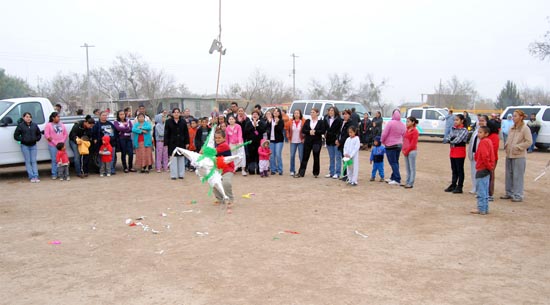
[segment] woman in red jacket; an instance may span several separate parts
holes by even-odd
[[[401,185],[408,189],[413,188],[416,174],[416,168],[417,146],[419,134],[418,130],[415,128],[419,121],[413,116],[407,118],[406,124],[407,128],[404,138],[403,143],[402,150],[405,160],[407,175],[406,184]]]

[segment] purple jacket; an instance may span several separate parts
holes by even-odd
[[[392,115],[392,119],[388,122],[386,124],[383,129],[381,137],[381,142],[386,148],[390,146],[397,145],[403,145],[403,138],[406,131],[405,124],[402,124],[399,110],[395,109]]]
[[[114,126],[118,133],[118,138],[121,139],[130,139],[131,137],[132,129],[133,125],[131,121],[127,119],[127,123],[128,124],[124,125],[120,122],[117,120],[118,121],[114,121]]]

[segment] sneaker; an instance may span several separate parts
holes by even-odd
[[[519,197],[514,197],[516,198],[512,198],[511,201],[514,202],[522,202],[523,200],[523,199]]]
[[[399,183],[395,181],[391,180],[391,181],[387,183],[390,185],[399,185]]]
[[[37,183],[36,178],[31,178],[30,181],[32,183],[36,183],[36,181]]]
[[[331,177],[334,179],[338,179],[338,175],[336,174],[335,174]]]
[[[409,189],[414,187],[412,185],[408,185],[408,184],[404,186],[405,189]]]
[[[350,182],[350,185],[353,186],[357,186],[357,183],[355,182]]]
[[[156,170],[157,173],[161,173],[161,170],[159,169]]]
[[[372,179],[371,177],[369,181],[372,181],[370,182],[375,181],[375,179],[373,176]]]
[[[65,180],[68,181],[70,181],[71,180],[69,176],[67,176]]]
[[[379,181],[380,182],[385,182],[384,178],[380,178]]]
[[[511,199],[512,199],[512,196],[506,195],[502,196],[500,196],[500,199],[506,199],[504,200]]]
[[[35,178],[35,182],[38,183],[40,182],[40,179],[39,178]]]
[[[246,171],[243,170],[242,172],[242,176],[247,176],[248,175]]]
[[[59,177],[55,176],[51,176],[52,181],[53,180],[55,180]]]
[[[100,174],[100,177],[104,177],[105,175],[104,174]]]
[[[290,176],[294,176],[295,174],[295,172],[290,172]]]
[[[325,178],[330,178],[333,176],[331,174],[327,174],[326,173]]]
[[[470,190],[469,193],[472,194],[476,194],[477,193],[476,190]]]
[[[108,177],[109,177],[112,175],[110,174],[105,175]]]

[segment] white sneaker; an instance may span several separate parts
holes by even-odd
[[[290,172],[290,176],[294,176],[296,174],[294,172]]]
[[[68,181],[70,181],[71,180],[69,176],[67,176],[65,180]]]
[[[329,178],[333,177],[329,174],[325,175],[325,178]]]
[[[337,174],[335,174],[331,177],[334,179],[338,179],[339,178]]]
[[[387,183],[390,185],[399,185],[399,183],[395,181],[391,180],[391,181]]]
[[[394,180],[388,179],[385,180],[386,183],[389,183]]]
[[[242,172],[242,176],[247,176],[248,175],[246,171],[243,170]]]
[[[105,175],[104,174],[100,174],[100,177],[104,177]]]
[[[109,177],[112,175],[108,173],[106,176]]]

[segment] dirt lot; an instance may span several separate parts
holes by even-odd
[[[476,216],[468,213],[475,205],[474,195],[443,193],[450,180],[448,146],[428,141],[419,144],[418,170],[415,188],[408,190],[378,182],[368,182],[371,167],[368,163],[369,152],[361,152],[359,186],[351,187],[338,180],[311,177],[311,163],[306,178],[293,180],[288,174],[262,179],[257,176],[235,176],[234,191],[238,198],[233,214],[220,216],[220,210],[207,195],[208,189],[194,174],[187,173],[184,180],[171,181],[166,174],[119,174],[109,178],[92,177],[63,182],[48,179],[48,164],[41,164],[41,184],[29,184],[21,168],[0,169],[0,304],[550,304],[550,206],[550,173],[537,182],[532,182],[550,158],[548,153],[529,154],[525,202],[520,204],[497,199],[490,206],[490,216]],[[504,156],[501,150],[501,161],[497,170],[496,196],[502,195],[504,187]],[[161,233],[155,234],[125,224],[125,219],[147,216],[140,222]],[[322,150],[322,176],[326,173],[328,153]],[[288,149],[286,145],[283,160],[288,171]],[[465,190],[470,190],[471,181],[467,176]],[[254,193],[249,200],[240,196],[247,193]],[[282,233],[286,229],[300,234]],[[357,235],[355,230],[369,237]],[[62,244],[48,244],[57,240]]]

